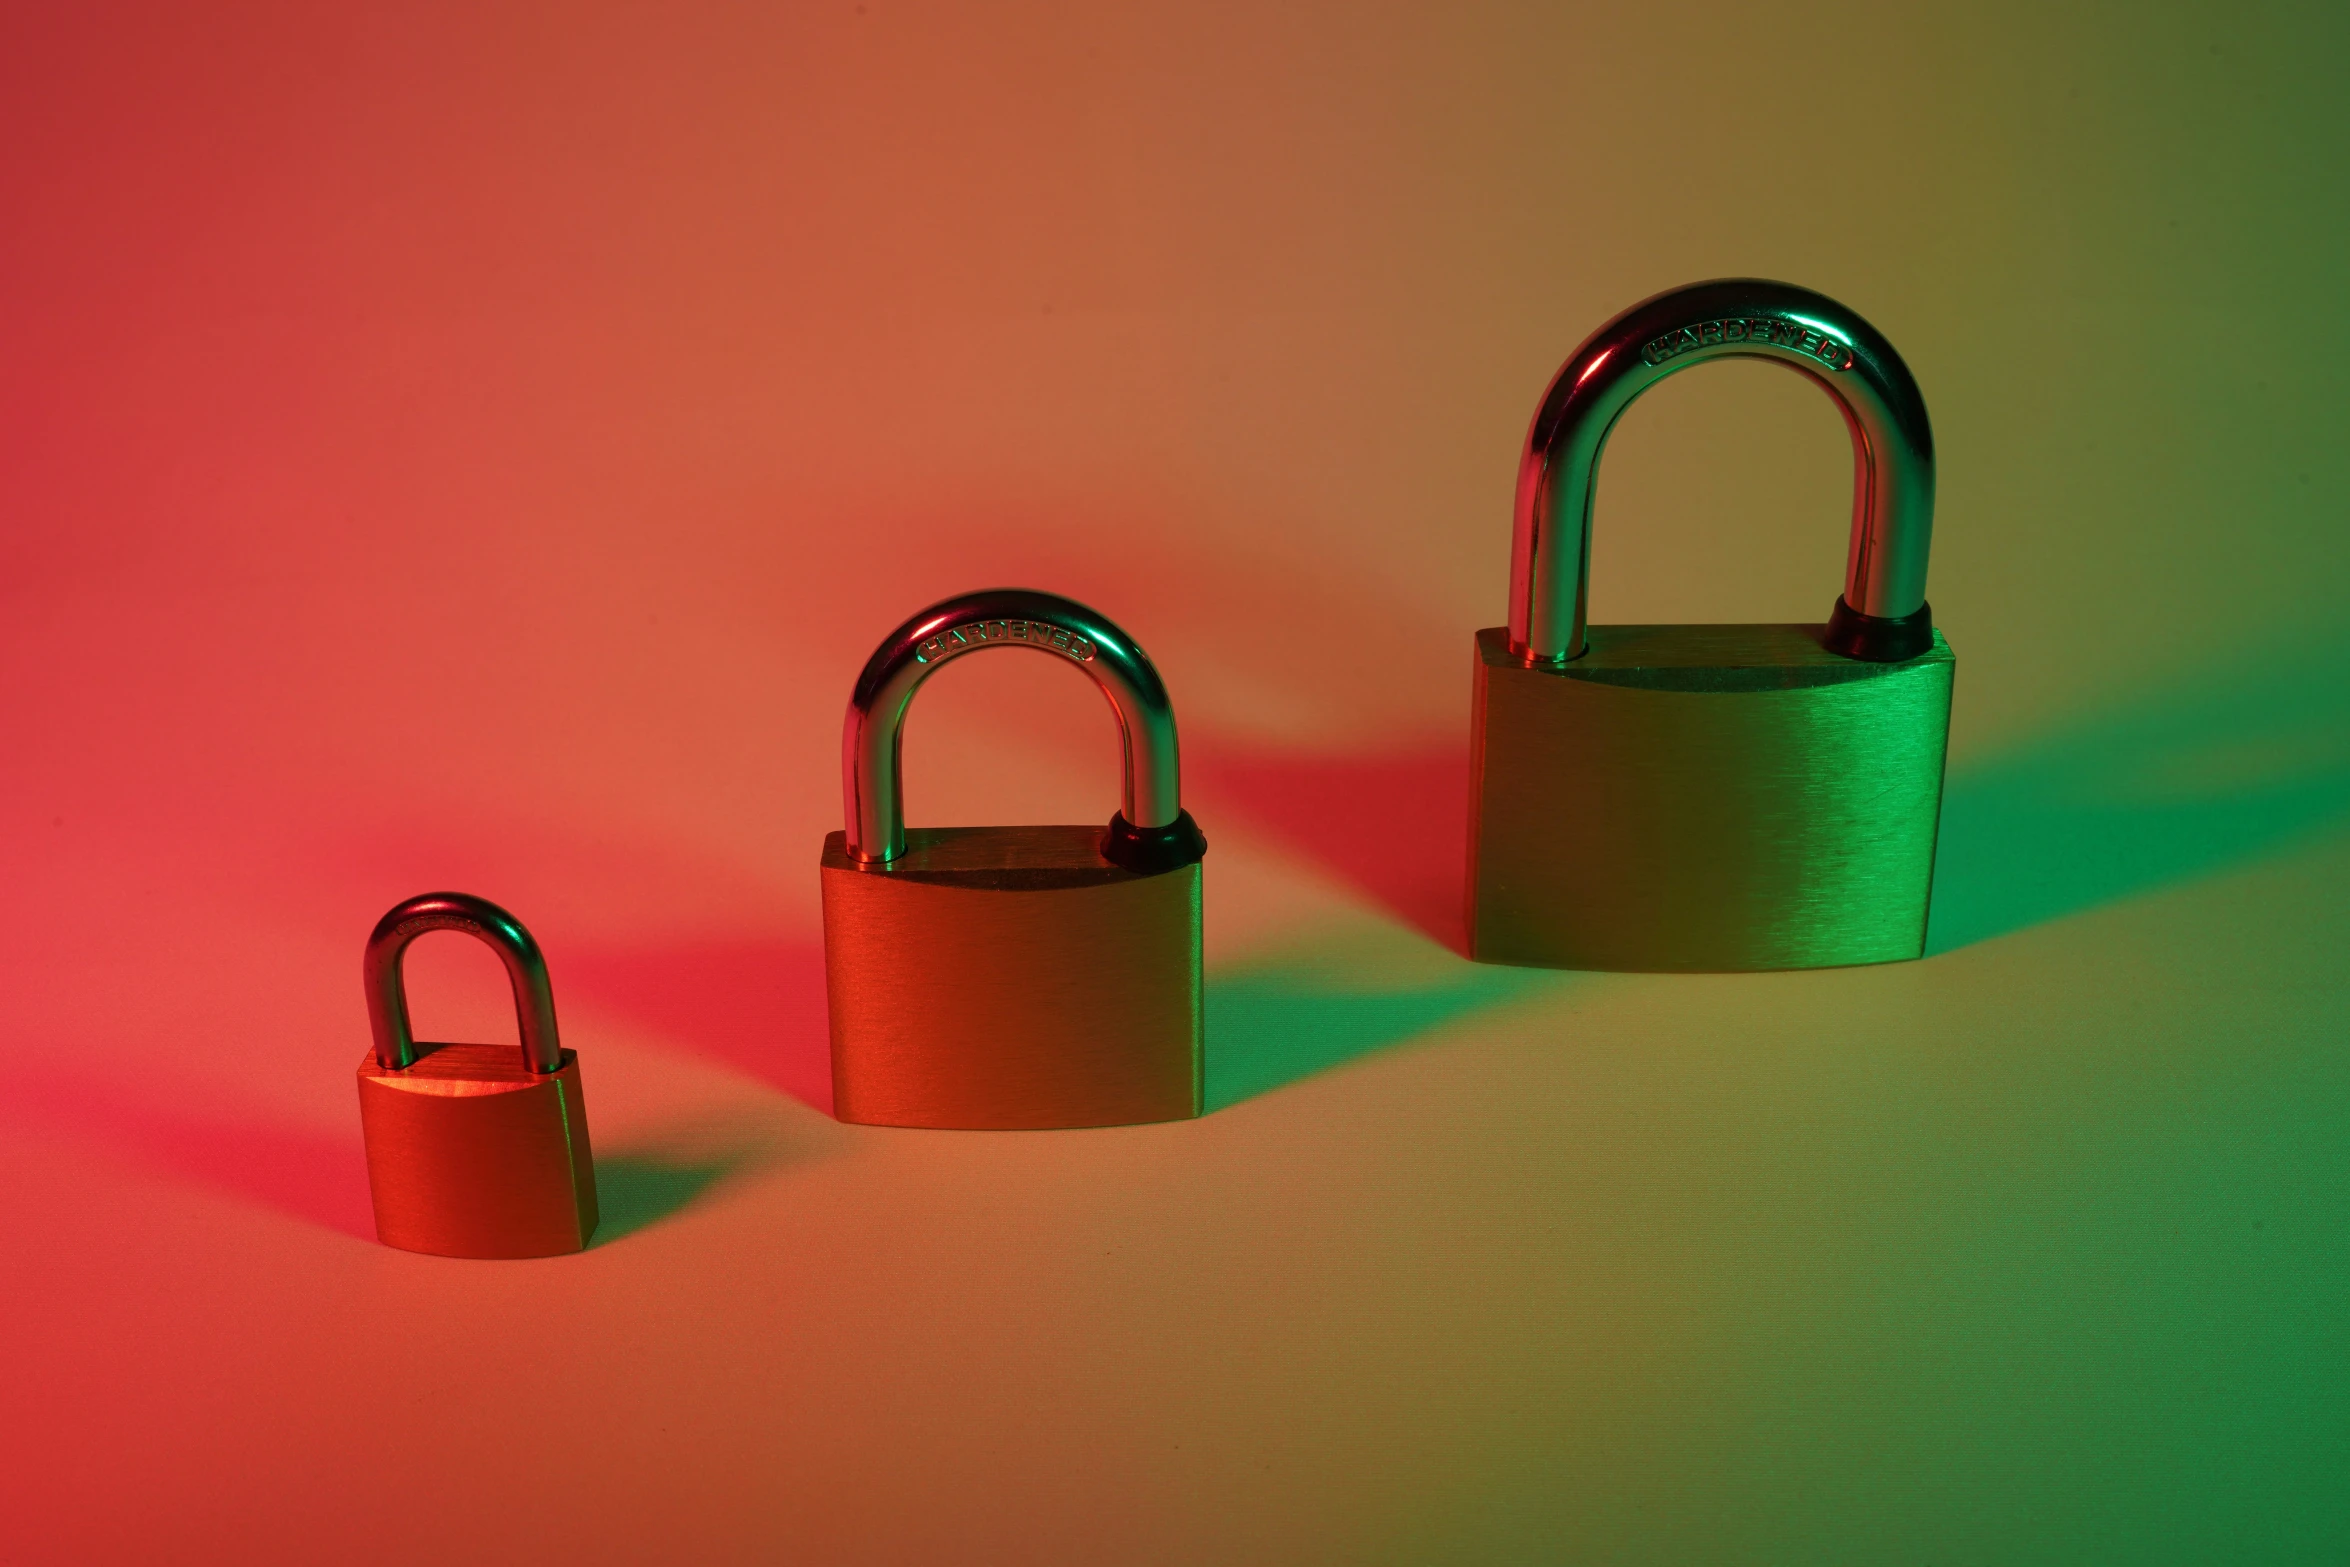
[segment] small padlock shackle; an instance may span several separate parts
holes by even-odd
[[[1825,389],[1842,412],[1854,442],[1856,481],[1845,588],[1829,627],[1828,646],[1846,656],[1882,662],[1911,658],[1932,646],[1931,612],[1924,599],[1934,496],[1933,444],[1924,401],[1909,370],[1887,340],[1858,314],[1820,293],[1768,280],[1724,279],[1675,288],[1631,307],[1593,333],[1566,362],[1547,391],[1530,426],[1517,486],[1509,628],[1511,651],[1534,667],[1564,665],[1584,651],[1592,507],[1599,462],[1613,425],[1632,401],[1658,380],[1698,362],[1723,357],[1761,357],[1797,368]]]
[[[510,913],[484,899],[462,893],[442,892],[411,897],[385,914],[368,939],[363,960],[363,972],[376,1061],[385,1070],[405,1069],[417,1060],[405,996],[402,966],[405,950],[417,936],[433,930],[456,928],[481,940],[496,950],[508,973],[515,1003],[525,1069],[542,1074],[560,1070],[562,1057],[549,979],[542,953],[527,929]]]
[[[1206,845],[1181,805],[1177,732],[1168,693],[1150,660],[1136,642],[1105,616],[1073,600],[1031,589],[1003,588],[963,594],[930,606],[896,628],[872,654],[854,686],[843,728],[843,769],[847,848],[852,860],[884,865],[905,853],[900,743],[904,718],[917,687],[945,662],[986,647],[1026,648],[1062,657],[1092,677],[1115,712],[1122,738],[1122,809],[1112,820],[1103,853],[1115,863],[1140,871],[1156,871],[1197,860]]]

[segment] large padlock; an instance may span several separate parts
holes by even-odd
[[[1066,597],[1002,588],[948,599],[908,619],[877,648],[855,684],[843,730],[846,831],[826,837],[821,873],[835,1112],[841,1120],[870,1124],[965,1129],[1059,1128],[1140,1123],[1197,1116],[1202,1094],[1201,862],[1206,841],[1180,802],[1177,732],[1166,688],[1144,650],[1108,619]],[[945,662],[997,647],[1036,650],[1090,675],[1110,702],[1123,738],[1123,805],[1106,826],[1014,826],[905,828],[900,765],[903,720],[916,689]]]
[[[410,898],[384,915],[367,942],[363,967],[373,1047],[357,1069],[362,1124],[378,1237],[388,1245],[419,1252],[470,1258],[526,1258],[580,1251],[594,1234],[599,1213],[577,1055],[560,1045],[546,963],[533,937],[512,915],[485,900],[458,892]],[[412,1038],[402,976],[403,954],[415,937],[439,928],[464,931],[493,947],[510,976],[518,1019],[521,1049],[487,1044],[419,1043]]]
[[[1619,314],[1581,345],[1548,389],[1529,431],[1518,480],[1509,624],[1476,634],[1467,914],[1472,956],[1487,962],[1614,970],[1757,970],[1868,963],[1921,956],[1926,930],[1955,663],[1924,598],[1934,495],[1933,443],[1924,402],[1908,369],[1881,333],[1833,299],[1779,282],[1725,279],[1663,293]],[[1796,369],[1825,389],[1842,413],[1855,446],[1856,492],[1844,590],[1826,624],[1585,626],[1594,482],[1607,435],[1627,406],[1657,380],[1707,359],[1760,357]]]

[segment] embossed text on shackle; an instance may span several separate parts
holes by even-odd
[[[1020,641],[1064,654],[1077,663],[1093,659],[1095,647],[1088,639],[1062,628],[1036,621],[1017,619],[980,620],[951,628],[921,642],[914,652],[917,664],[931,664],[991,642]]]
[[[1848,370],[1855,360],[1851,348],[1834,337],[1797,322],[1768,318],[1726,318],[1693,323],[1657,337],[1642,345],[1641,356],[1652,367],[1701,348],[1745,341],[1789,348],[1816,359],[1832,369]]]

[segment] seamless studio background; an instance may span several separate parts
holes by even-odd
[[[1597,6],[254,5],[11,7],[0,19],[0,1320],[0,1513],[19,1561],[2337,1561],[2350,1543],[2344,876],[2350,875],[2350,548],[2344,545],[2346,14],[2331,5]],[[1960,666],[1930,958],[1883,969],[1670,979],[1473,968],[1456,956],[1471,633],[1502,618],[1515,455],[1546,378],[1589,329],[1658,288],[1725,273],[1783,277],[1841,297],[1887,332],[1925,387],[1941,452],[1932,599]],[[838,1126],[827,1105],[816,854],[837,819],[840,708],[872,642],[932,598],[1008,582],[1095,603],[1150,648],[1178,703],[1188,804],[1208,832],[1209,1116],[1194,1124],[1060,1135],[906,1134]],[[453,1264],[373,1244],[350,1074],[366,1043],[357,958],[384,907],[441,885],[495,897],[539,934],[586,1081],[607,1217],[594,1250],[548,1264]],[[1674,378],[1627,417],[1603,471],[1593,605],[1599,620],[1823,619],[1839,586],[1851,471],[1841,422],[1800,378],[1737,363]],[[943,672],[910,721],[907,793],[916,823],[1100,820],[1116,800],[1114,729],[1098,698],[1047,660],[985,658]],[[512,1038],[495,960],[446,934],[411,956],[420,1035]]]

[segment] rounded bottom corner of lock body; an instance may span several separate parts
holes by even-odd
[[[841,1124],[902,1130],[956,1132],[1042,1132],[1096,1130],[1178,1123],[1198,1119],[1206,1112],[1202,1044],[1195,1016],[1187,1050],[1174,1038],[1134,1041],[1143,1048],[1112,1068],[1119,1083],[1058,1078],[1053,1073],[1030,1073],[1017,1088],[974,1071],[928,1071],[905,1075],[883,1069],[882,1061],[834,1033],[831,1115]]]
[[[1205,1111],[1197,1030],[1187,1054],[1178,1040],[1138,1038],[1134,1054],[1114,1061],[1092,1061],[1093,1072],[1031,1074],[1024,1091],[1007,1091],[1005,1083],[985,1081],[984,1063],[940,1061],[942,1071],[915,1074],[912,1081],[898,1080],[863,1051],[840,1049],[836,1038],[831,1115],[845,1125],[940,1131],[1073,1131],[1174,1123],[1198,1119]],[[1104,1066],[1115,1081],[1104,1084],[1096,1075]]]
[[[1746,955],[1715,952],[1680,954],[1664,951],[1638,953],[1610,952],[1572,945],[1483,940],[1472,920],[1467,944],[1469,960],[1480,964],[1552,971],[1606,974],[1740,974],[1791,973],[1840,968],[1860,968],[1915,961],[1927,956],[1924,940],[1885,950],[1849,950],[1812,956],[1793,954]]]
[[[1559,958],[1473,956],[1472,961],[1486,965],[1552,972],[1615,975],[1733,975],[1816,972],[1843,968],[1869,968],[1922,960],[1924,953],[1882,957],[1835,958],[1816,961],[1721,962],[1609,961],[1583,957]]]
[[[909,1112],[843,1110],[836,1105],[834,1116],[844,1124],[905,1130],[957,1132],[1046,1132],[1100,1130],[1174,1124],[1200,1119],[1205,1108],[1195,1103],[1190,1109],[1154,1111],[1108,1118],[1049,1118],[1043,1117],[977,1118],[949,1113],[932,1116]]]
[[[541,1212],[505,1222],[482,1223],[480,1214],[466,1211],[456,1222],[433,1212],[401,1213],[396,1199],[389,1214],[376,1170],[370,1169],[376,1240],[385,1247],[414,1254],[473,1261],[524,1261],[571,1255],[590,1249],[601,1226],[600,1205],[590,1172],[566,1212],[557,1217],[550,1193]],[[439,1204],[419,1204],[430,1209]]]
[[[597,1225],[592,1222],[582,1237],[575,1242],[512,1248],[490,1249],[456,1246],[422,1237],[400,1238],[385,1234],[379,1222],[376,1239],[383,1246],[417,1255],[433,1256],[462,1261],[531,1261],[578,1254],[593,1247]]]

